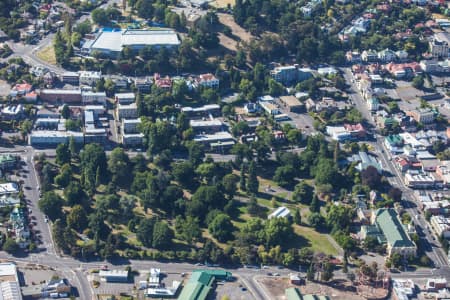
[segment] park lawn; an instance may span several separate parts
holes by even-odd
[[[37,57],[42,60],[50,64],[56,65],[57,63],[55,54],[54,50],[53,45],[50,45],[43,48],[37,53]]]
[[[337,255],[338,253],[337,249],[332,245],[328,239],[326,234],[319,233],[312,228],[306,227],[304,226],[294,225],[294,232],[308,241],[309,247],[313,249],[313,251],[317,252],[321,252],[330,255]]]

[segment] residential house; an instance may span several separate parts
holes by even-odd
[[[392,62],[392,61],[396,60],[396,53],[393,51],[387,48],[383,50],[379,52],[378,52],[377,56],[379,61],[383,62],[384,63]]]
[[[410,238],[397,213],[393,208],[380,208],[373,212],[371,220],[371,225],[366,226],[362,226],[361,233],[362,240],[368,236],[372,236],[378,239],[379,242],[387,245],[387,253],[389,257],[396,252],[404,257],[416,256],[417,248],[414,242]]]
[[[25,82],[24,83],[18,84],[17,84],[11,89],[10,96],[13,97],[23,96],[28,93],[32,91],[33,88],[32,85]]]
[[[357,51],[348,51],[346,54],[346,61],[352,64],[358,64],[362,62],[362,58],[360,53]]]
[[[159,73],[155,73],[154,76],[154,83],[158,88],[165,89],[171,89],[172,85],[172,81],[169,76],[162,78]]]
[[[361,57],[362,61],[367,62],[377,62],[378,60],[378,55],[376,51],[372,50],[364,50],[361,55]]]
[[[407,60],[409,55],[407,51],[403,50],[399,50],[395,52],[396,57],[398,61],[403,62]]]
[[[219,79],[211,73],[206,73],[208,74],[200,74],[196,80],[196,82],[201,86],[215,89],[219,87]]]

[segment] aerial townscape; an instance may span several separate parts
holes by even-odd
[[[450,299],[450,0],[0,0],[0,300],[45,299],[116,300],[166,299],[191,300],[307,300]]]

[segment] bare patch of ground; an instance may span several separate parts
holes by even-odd
[[[328,284],[324,284],[312,282],[307,282],[306,285],[298,286],[290,284],[288,278],[274,277],[261,277],[256,280],[270,297],[275,300],[286,300],[285,289],[291,287],[295,287],[299,289],[302,294],[309,294],[329,296],[332,300],[363,300],[364,298],[356,293],[355,289],[349,281],[341,280],[337,280]]]
[[[245,41],[247,42],[254,38],[250,33],[240,26],[235,22],[233,16],[229,14],[219,13],[218,15],[220,23],[230,28],[232,32],[232,37],[227,36],[220,32],[219,36],[220,44],[224,47],[232,51],[236,51],[238,43],[241,41]]]

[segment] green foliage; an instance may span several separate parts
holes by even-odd
[[[256,194],[258,191],[259,186],[259,182],[257,178],[256,167],[256,165],[254,161],[251,161],[249,167],[248,174],[247,185],[246,187],[249,192],[252,193]]]
[[[70,212],[67,216],[67,225],[73,229],[80,232],[84,230],[86,228],[87,222],[87,216],[86,212],[83,208],[83,207],[79,205],[74,205],[76,206],[73,206]]]
[[[56,149],[56,162],[60,165],[67,164],[65,163],[70,163],[71,155],[70,153],[68,144],[64,143],[65,144],[59,144]]]
[[[220,242],[225,242],[231,239],[232,238],[233,226],[230,219],[228,215],[222,214],[218,214],[212,221],[208,226],[208,229],[212,236],[218,240]]]
[[[63,199],[55,193],[53,192],[46,192],[40,200],[39,199],[38,205],[40,210],[50,218],[48,219],[55,220],[63,215],[62,214],[62,207],[64,203]]]
[[[2,247],[2,250],[10,254],[14,254],[19,251],[19,246],[13,238],[7,238]]]

